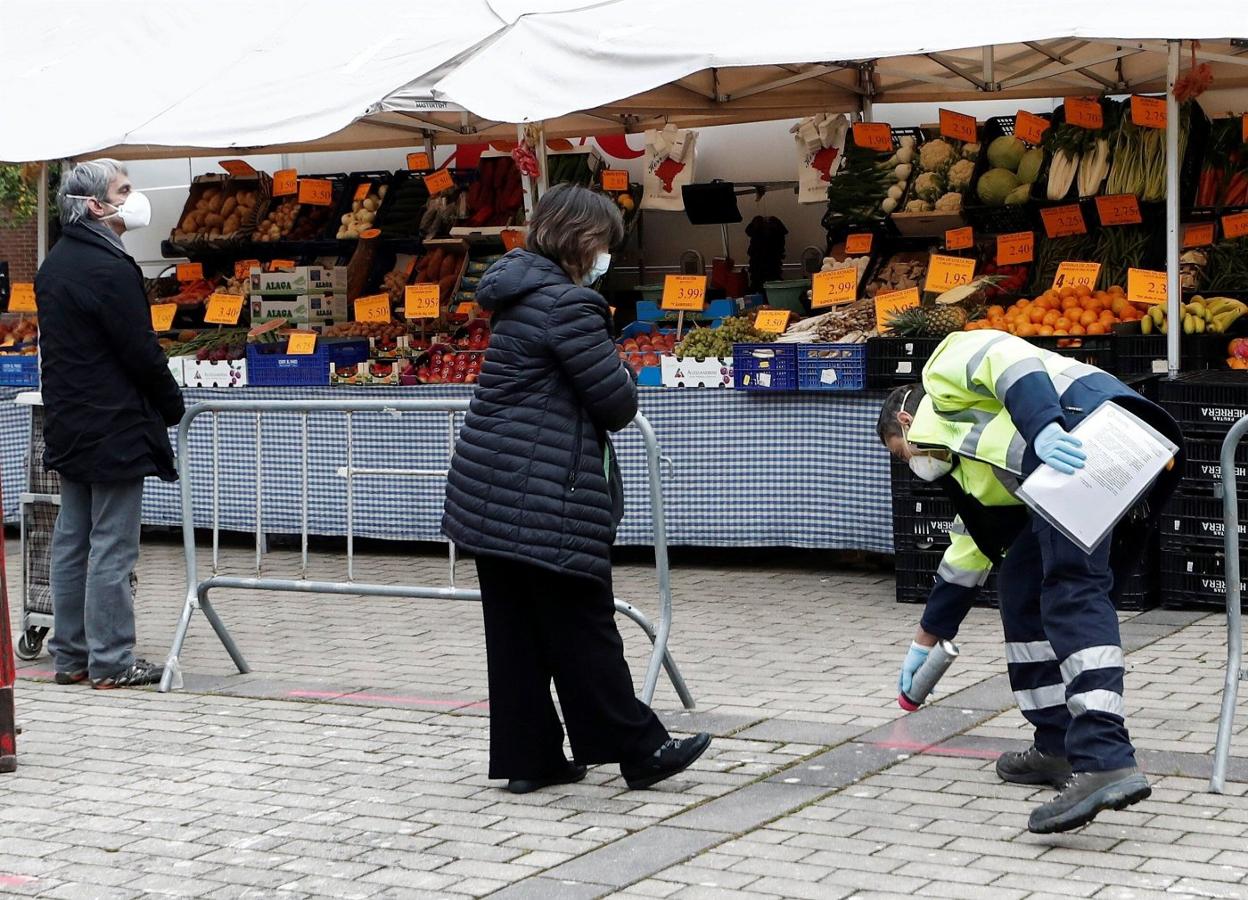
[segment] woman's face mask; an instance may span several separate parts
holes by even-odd
[[[612,257],[610,253],[606,252],[599,252],[590,268],[584,275],[582,281],[583,285],[592,285],[605,275],[610,266]]]

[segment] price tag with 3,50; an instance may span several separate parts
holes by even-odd
[[[34,287],[33,283],[23,283],[13,282],[10,287],[10,293],[8,311],[15,313],[33,313],[37,312]]]
[[[951,251],[956,250],[971,249],[974,245],[974,235],[972,226],[966,226],[958,228],[945,230],[945,249]]]
[[[1134,95],[1131,98],[1131,117],[1134,124],[1141,127],[1148,127],[1162,129],[1166,128],[1167,120],[1166,100],[1162,98],[1157,98]]]
[[[605,169],[602,175],[602,185],[604,190],[614,192],[625,192],[629,190],[629,173],[625,170]]]
[[[757,331],[779,334],[783,334],[787,329],[791,313],[786,310],[762,310],[757,313],[754,325]]]
[[[871,252],[873,244],[873,234],[869,232],[852,234],[848,235],[845,242],[845,253],[848,255],[865,255]]]
[[[1101,263],[1089,262],[1064,261],[1059,264],[1052,286],[1055,291],[1067,286],[1076,287],[1082,285],[1094,290],[1101,268]]]
[[[1081,97],[1065,97],[1064,103],[1065,122],[1082,128],[1096,130],[1104,127],[1103,111],[1099,100]]]
[[[404,316],[408,319],[436,319],[440,313],[440,289],[438,283],[420,283],[405,286],[405,301]]]
[[[157,304],[150,307],[150,313],[153,330],[159,333],[171,330],[178,307],[177,303],[166,303],[164,304]]]
[[[931,254],[924,287],[925,291],[939,294],[956,287],[970,283],[973,279],[976,262],[974,258],[955,257],[938,254]]]
[[[910,288],[901,290],[881,293],[875,296],[875,307],[877,328],[881,334],[891,331],[890,321],[895,315],[903,310],[919,306],[921,301],[920,294],[917,288]]]
[[[816,273],[813,277],[812,292],[812,308],[820,308],[851,303],[856,299],[859,273],[855,266]]]
[[[424,177],[425,184],[430,196],[435,196],[450,190],[454,187],[454,182],[450,171],[446,169],[440,169],[435,172]]]
[[[1140,224],[1142,220],[1139,204],[1135,194],[1118,194],[1120,195],[1099,196],[1095,198],[1098,216],[1103,226]]]
[[[1051,123],[1042,117],[1024,110],[1019,110],[1016,114],[1014,132],[1016,137],[1031,145],[1037,145],[1041,143],[1045,131],[1049,128]]]
[[[245,300],[243,295],[228,294],[219,292],[211,295],[208,302],[204,320],[206,324],[227,325],[236,325],[239,320]]]
[[[1047,237],[1051,239],[1067,236],[1087,233],[1087,228],[1079,204],[1070,204],[1062,206],[1045,208],[1040,211]]]
[[[1238,214],[1225,215],[1221,218],[1223,234],[1226,239],[1232,239],[1242,237],[1248,234],[1248,213],[1236,213]]]
[[[278,197],[296,194],[298,190],[298,178],[296,169],[292,168],[275,171],[273,177],[273,196]]]
[[[286,355],[312,355],[315,351],[317,336],[315,332],[295,331],[289,335],[286,351]]]
[[[186,282],[195,281],[203,279],[203,268],[201,263],[181,263],[176,265],[176,277],[179,282]]]
[[[999,235],[996,240],[996,262],[999,266],[1020,264],[1030,262],[1034,259],[1034,233],[1030,231]]]
[[[977,139],[976,119],[973,115],[969,115],[941,108],[939,112],[939,128],[942,136],[968,143],[975,143]]]
[[[359,298],[354,303],[355,321],[360,322],[372,322],[387,323],[391,322],[390,300],[388,294],[377,294]]]
[[[431,158],[429,153],[421,151],[407,154],[406,158],[407,168],[410,170],[416,170],[418,171],[431,169],[433,167]]]
[[[298,198],[299,203],[303,204],[323,206],[329,206],[333,204],[333,185],[331,181],[322,179],[301,179],[299,183]]]
[[[1132,268],[1128,268],[1127,298],[1130,302],[1154,305],[1167,302],[1167,277],[1165,272]]]
[[[1212,221],[1202,223],[1189,223],[1184,226],[1182,245],[1184,249],[1210,245],[1214,242],[1215,232],[1215,225]]]
[[[664,287],[660,307],[665,310],[690,311],[700,312],[704,307],[707,276],[681,275],[666,275],[664,282]]]
[[[885,123],[854,123],[852,132],[855,145],[860,148],[884,152],[893,152],[893,142],[891,126]]]

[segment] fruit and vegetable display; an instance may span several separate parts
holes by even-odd
[[[1038,178],[1044,159],[1044,151],[1037,147],[1028,149],[1023,141],[1011,135],[1001,135],[991,141],[986,150],[988,167],[979,177],[976,183],[976,194],[980,202],[988,206],[1016,205],[1027,202],[1031,198],[1032,186]]]
[[[1049,336],[1068,337],[1110,334],[1114,325],[1142,320],[1145,314],[1127,300],[1125,290],[1117,284],[1106,290],[1093,290],[1083,285],[1067,286],[1059,290],[1049,289],[1033,300],[1021,298],[1009,306],[991,305],[985,311],[983,317],[965,323],[965,330],[992,329],[1006,331],[1021,337]]]
[[[167,357],[192,357],[199,361],[214,361],[237,360],[245,358],[246,346],[248,342],[248,328],[224,328],[200,332],[192,331],[180,331],[175,339],[162,339],[160,342],[165,351]]]
[[[871,298],[880,293],[884,293],[922,286],[925,280],[929,256],[927,252],[907,251],[899,251],[886,258],[864,289],[865,296]]]
[[[1112,149],[1112,161],[1105,187],[1105,194],[1133,194],[1143,201],[1152,202],[1164,200],[1166,192],[1166,130],[1136,125],[1125,108],[1119,122]],[[1184,157],[1191,125],[1192,103],[1179,104],[1180,124],[1178,138],[1178,153],[1180,162]]]
[[[1239,370],[1248,370],[1248,338],[1241,338],[1232,339],[1227,346],[1227,366],[1232,369]]]
[[[36,317],[27,315],[15,315],[0,317],[0,353],[11,354],[37,354],[38,332],[38,325]]]
[[[275,202],[265,217],[258,225],[253,236],[254,240],[260,242],[271,242],[285,240],[290,234],[300,210],[300,205],[296,197],[289,197]]]
[[[914,171],[918,152],[916,139],[912,135],[901,136],[898,147],[892,154],[858,146],[854,141],[852,131],[846,137],[843,159],[839,169],[828,183],[828,210],[823,221],[824,227],[830,229],[839,224],[854,226],[870,224],[901,208]]]
[[[422,177],[417,175],[398,180],[388,188],[385,205],[378,210],[379,215],[374,220],[374,224],[381,230],[383,237],[415,237],[422,233],[421,223],[429,201],[429,193]]]
[[[400,383],[405,377],[415,379],[409,383],[444,384],[473,384],[477,382],[485,353],[478,351],[460,351],[444,344],[437,344],[416,359],[404,360],[400,365]]]
[[[905,204],[904,211],[911,213],[929,213],[933,212],[958,213],[962,210],[964,196],[971,188],[977,159],[981,149],[979,143],[966,143],[941,137],[925,143],[919,148],[917,174],[912,187],[912,199]]]
[[[1241,118],[1226,118],[1212,121],[1193,205],[1199,207],[1248,206],[1248,145],[1244,141]]]
[[[512,224],[516,214],[523,206],[524,191],[520,172],[510,156],[483,157],[480,161],[477,179],[469,187],[467,193],[468,219],[464,224],[473,227],[502,226]]]
[[[1248,237],[1229,240],[1224,240],[1214,244],[1207,249],[1207,262],[1204,281],[1196,286],[1202,290],[1211,292],[1236,291],[1248,291]]]
[[[337,239],[359,238],[361,232],[373,227],[375,222],[378,210],[388,191],[388,185],[373,185],[363,199],[353,199],[351,209],[342,215],[336,235]]]
[[[193,306],[202,303],[218,289],[214,280],[198,279],[197,280],[180,284],[177,293],[158,299],[158,303],[174,303],[180,306]]]
[[[929,302],[916,307],[909,308],[895,314],[882,324],[891,330],[891,334],[902,337],[943,337],[950,333],[964,329],[968,323],[968,314],[960,305],[943,305]]]
[[[777,343],[860,343],[875,335],[876,326],[874,304],[869,300],[860,300],[828,312],[803,319],[793,324],[777,339]]]
[[[550,185],[565,183],[586,187],[590,186],[594,179],[594,170],[590,165],[591,154],[587,152],[565,152],[561,153],[547,153],[547,180]]]
[[[322,334],[326,337],[338,337],[395,339],[408,333],[409,329],[405,322],[392,322],[388,323],[372,322],[351,322],[332,325],[326,328]]]
[[[658,366],[661,362],[660,355],[673,353],[676,348],[676,338],[674,333],[653,331],[645,332],[617,341],[619,357],[636,376],[646,366]]]
[[[246,188],[226,182],[205,187],[193,196],[198,186],[192,187],[193,203],[188,200],[188,206],[172,235],[174,241],[181,242],[203,239],[214,240],[241,236],[253,225],[261,196],[259,187]]]
[[[758,331],[753,325],[750,316],[732,316],[724,319],[719,328],[709,328],[696,326],[690,330],[676,346],[674,350],[675,355],[682,357],[706,358],[731,356],[733,345],[737,343],[769,343],[775,341],[776,334]]]
[[[1059,201],[1073,194],[1073,198],[1094,196],[1099,193],[1110,171],[1112,144],[1116,141],[1121,110],[1118,104],[1108,101],[1101,102],[1103,127],[1099,129],[1090,129],[1063,122],[1046,129],[1043,146],[1049,165],[1043,193],[1044,198],[1051,201]]]
[[[286,234],[286,240],[295,241],[306,241],[322,239],[325,235],[334,211],[335,205],[300,204],[293,225]],[[338,197],[342,189],[341,183],[335,183],[334,196]]]
[[[416,265],[413,283],[437,283],[439,287],[441,305],[445,307],[452,301],[466,254],[466,248],[461,243],[434,246]]]
[[[1224,334],[1248,311],[1248,305],[1237,299],[1222,297],[1203,297],[1195,294],[1188,302],[1181,303],[1180,311],[1183,333],[1188,335],[1209,333]],[[1140,321],[1142,334],[1149,334],[1155,331],[1168,334],[1168,321],[1163,308],[1158,305],[1150,308]]]

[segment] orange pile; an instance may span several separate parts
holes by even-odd
[[[1124,288],[1116,285],[1105,291],[1093,291],[1086,286],[1078,285],[1049,290],[1033,300],[1021,299],[1008,308],[996,304],[987,309],[985,318],[968,323],[965,330],[996,329],[1022,337],[1102,335],[1111,333],[1112,325],[1140,320],[1144,314],[1127,301]]]

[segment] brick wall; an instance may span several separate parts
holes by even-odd
[[[0,222],[0,259],[9,262],[10,280],[16,282],[30,282],[34,280],[37,263],[37,227],[34,217],[20,226],[11,227],[6,223]]]

